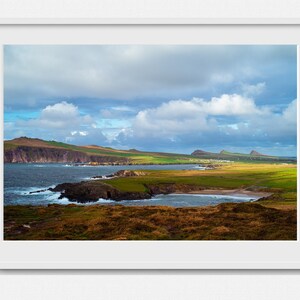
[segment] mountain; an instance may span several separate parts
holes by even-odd
[[[221,156],[223,154],[228,155],[229,154],[233,154],[230,152],[225,150],[221,150],[220,152]]]
[[[196,150],[190,155],[199,156],[208,155],[212,153],[201,150]]]
[[[254,150],[253,149],[250,153],[250,155],[257,156],[267,156],[265,155],[260,153]]]
[[[251,151],[250,154],[247,154],[230,152],[226,150],[222,150],[218,153],[207,152],[202,150],[196,150],[190,155],[195,156],[196,156],[203,159],[215,159],[220,160],[241,161],[269,161],[273,162],[278,161],[290,162],[294,162],[297,160],[294,158],[290,158],[273,156],[262,154],[254,150]]]
[[[12,140],[4,141],[4,163],[28,163],[32,162],[39,163],[80,163],[103,164],[158,164],[193,163],[199,163],[199,159],[195,158],[190,155],[167,153],[145,152],[139,151],[135,149],[127,150],[119,150],[111,148],[94,145],[79,146],[53,141],[46,141],[41,139],[24,137],[20,137]]]

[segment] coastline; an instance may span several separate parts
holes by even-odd
[[[243,189],[205,189],[203,190],[193,191],[185,193],[181,192],[172,193],[175,194],[197,194],[202,195],[200,194],[209,195],[223,195],[234,196],[238,196],[261,197],[259,198],[268,197],[270,196],[274,193],[268,192],[258,192],[250,191]]]

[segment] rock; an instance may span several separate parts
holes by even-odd
[[[160,194],[180,193],[187,193],[201,190],[206,189],[203,187],[195,186],[193,185],[172,183],[149,185],[145,186],[147,191],[143,192],[135,192],[121,191],[103,181],[84,181],[76,183],[67,183],[59,184],[54,188],[48,189],[54,192],[61,192],[60,200],[65,197],[74,202],[84,203],[91,202],[96,202],[100,199],[108,199],[117,201],[126,200],[135,200],[150,199],[152,196]],[[128,176],[140,176],[136,174],[144,174],[144,172],[138,171],[132,171],[126,172],[122,170],[116,173],[120,174],[125,177]]]
[[[65,197],[74,202],[84,203],[91,202],[95,202],[99,200],[99,198],[105,199],[109,199],[117,201],[126,200],[134,200],[147,199],[152,198],[150,194],[146,192],[124,192],[117,189],[108,184],[102,182],[96,181],[85,181],[77,183],[64,183],[56,186],[52,191],[57,192],[61,192],[60,199]]]
[[[198,166],[201,167],[205,167],[206,170],[213,170],[218,168],[222,166],[221,164],[202,164]]]
[[[146,175],[146,173],[142,171],[126,170],[120,170],[113,174],[114,176],[119,177],[127,177],[138,176],[142,176]]]
[[[171,183],[167,183],[165,184],[147,185],[147,187],[151,195],[165,194],[178,193],[187,193],[195,191],[199,191],[205,189],[204,187],[194,186],[195,185],[181,184]]]
[[[50,189],[44,189],[40,190],[34,191],[29,192],[29,194],[32,194],[45,192],[49,190]]]
[[[127,177],[138,176],[142,176],[146,175],[146,173],[141,171],[125,170],[119,170],[113,174],[101,176],[94,176],[90,178],[95,179],[104,179],[116,177]]]

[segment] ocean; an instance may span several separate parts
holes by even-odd
[[[46,190],[60,183],[69,182],[76,182],[90,179],[94,176],[100,176],[113,174],[119,170],[129,169],[158,170],[176,170],[199,169],[205,169],[198,165],[153,165],[127,166],[75,166],[67,164],[45,164],[31,163],[29,164],[4,164],[4,205],[46,205],[55,203],[64,205],[74,203],[65,198],[59,199],[60,193],[56,193]],[[216,205],[223,202],[245,202],[255,200],[258,198],[241,195],[210,195],[188,194],[171,194],[169,195],[157,195],[151,199],[139,200],[126,200],[118,202],[103,199],[99,199],[98,202],[92,202],[79,205],[91,205],[95,204],[104,205],[118,205],[135,206],[158,205],[164,205],[176,207],[184,207],[199,206]],[[44,189],[47,191],[39,193],[30,193],[35,191]]]

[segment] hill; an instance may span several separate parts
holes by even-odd
[[[11,140],[4,141],[4,163],[29,163],[33,162],[42,163],[81,163],[104,164],[169,164],[192,163],[200,163],[200,159],[189,155],[169,153],[143,152],[135,149],[127,150],[119,150],[111,148],[94,145],[82,146],[78,146],[55,141],[47,141],[35,138],[22,137]]]
[[[209,155],[212,153],[201,150],[195,150],[191,155],[198,156],[202,156]]]
[[[254,150],[253,149],[250,153],[250,155],[259,156],[267,156],[264,154],[262,154]]]
[[[253,149],[250,154],[234,153],[224,150],[219,153],[214,153],[201,150],[194,151],[191,155],[171,153],[151,152],[140,151],[135,149],[125,150],[113,149],[113,148],[94,145],[80,146],[54,141],[47,141],[36,138],[21,137],[4,142],[4,163],[11,163],[74,163],[107,164],[120,164],[124,165],[133,164],[192,164],[203,163],[204,160],[210,159],[217,160],[244,161],[274,161],[295,162],[297,159],[272,156],[261,154]]]
[[[190,155],[204,159],[230,160],[231,161],[262,161],[275,162],[279,161],[286,162],[296,162],[296,158],[274,156],[262,154],[254,150],[253,150],[248,154],[240,153],[236,153],[225,150],[222,150],[218,153],[208,152],[201,150],[196,150]]]

